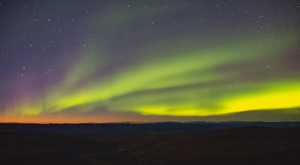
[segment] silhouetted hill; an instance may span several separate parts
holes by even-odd
[[[117,153],[119,159],[125,162],[135,163],[139,164],[143,162],[162,164],[175,163],[184,164],[187,162],[200,162],[210,164],[214,162],[219,165],[223,160],[227,160],[232,163],[235,161],[239,162],[245,159],[246,160],[259,159],[263,162],[269,161],[273,155],[277,155],[291,153],[295,154],[290,160],[296,159],[300,152],[300,128],[278,128],[256,127],[247,127],[245,128],[238,128],[219,130],[182,132],[176,133],[157,134],[135,133],[125,133],[121,134],[117,132],[111,132],[92,134],[86,134],[82,136],[91,138],[107,144],[114,144],[118,146],[122,149],[122,153]],[[116,155],[114,154],[109,154],[105,157],[112,160]],[[92,158],[100,161],[95,154]],[[279,158],[284,160],[284,156]],[[121,162],[114,162],[117,164]]]
[[[49,133],[0,133],[0,141],[6,143],[1,143],[0,146],[1,150],[0,151],[1,154],[19,154],[31,152],[30,153],[50,152],[55,151],[55,152],[60,151],[64,152],[65,150],[69,152],[74,151],[79,154],[84,153],[88,150],[88,152],[95,150],[99,151],[100,150],[107,150],[114,147],[113,146],[92,141],[89,139],[72,135],[53,134]]]
[[[0,154],[1,164],[164,164],[168,165],[175,164],[257,164],[297,164],[300,160],[300,127],[282,128],[274,128],[253,126],[251,127],[242,127],[226,129],[195,131],[190,131],[167,133],[146,133],[140,132],[108,130],[96,133],[78,134],[68,135],[64,134],[42,133],[22,133],[4,132],[0,133]],[[138,125],[140,130],[148,127],[140,128],[145,125]]]
[[[0,133],[0,156],[1,164],[93,164],[93,161],[87,159],[80,156],[85,154],[90,153],[104,152],[112,150],[116,150],[116,146],[99,143],[86,138],[69,135],[56,134],[46,133],[13,133],[10,132],[6,133]]]
[[[167,133],[188,131],[192,131],[215,130],[232,128],[245,127],[257,126],[264,127],[281,128],[296,127],[300,127],[300,122],[238,122],[225,122],[217,123],[207,122],[209,123],[203,122],[180,123],[172,122],[166,122],[164,123],[158,123],[136,124],[89,124],[0,124],[0,132],[36,132],[54,133],[67,134],[78,134],[95,133],[99,133],[109,131],[136,132],[134,133]]]

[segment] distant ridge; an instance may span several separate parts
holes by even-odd
[[[251,127],[255,126],[262,127],[279,128],[300,127],[300,122],[245,122],[234,121],[230,122],[221,122],[217,123],[211,122],[188,122],[184,123],[178,122],[167,122],[145,123],[89,123],[78,123],[74,124],[70,123],[58,124],[54,123],[44,124],[10,123],[0,123],[0,132],[39,132],[50,133],[73,134],[98,133],[110,131],[128,132],[149,133],[168,133],[177,132],[192,131],[215,130],[244,127]]]

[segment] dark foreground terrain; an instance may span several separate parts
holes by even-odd
[[[300,160],[300,127],[280,128],[274,128],[258,126],[247,126],[249,127],[230,128],[209,130],[205,130],[152,133],[138,131],[118,130],[104,130],[93,133],[67,134],[30,131],[17,131],[5,129],[0,130],[0,156],[1,164],[28,164],[32,165],[37,164],[54,164],[58,165],[67,164],[89,164],[93,165],[100,164],[164,164],[168,165],[179,164],[252,164],[270,165],[283,164],[299,164]],[[22,128],[22,125],[17,126]]]

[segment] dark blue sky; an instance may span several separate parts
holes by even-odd
[[[300,54],[299,41],[300,3],[295,0],[287,1],[245,1],[241,0],[167,1],[67,1],[13,1],[1,2],[0,11],[1,36],[0,43],[0,121],[7,122],[109,122],[132,121],[142,122],[161,121],[193,121],[197,120],[212,121],[244,120],[249,121],[299,121],[300,117],[300,80]]]

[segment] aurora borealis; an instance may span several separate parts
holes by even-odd
[[[144,122],[167,121],[225,121],[229,120],[262,121],[300,121],[300,115],[300,8],[300,3],[295,0],[287,1],[245,1],[241,0],[209,1],[97,1],[41,1],[33,0],[2,2],[0,8],[1,37],[0,54],[0,122],[114,122],[127,121]]]

